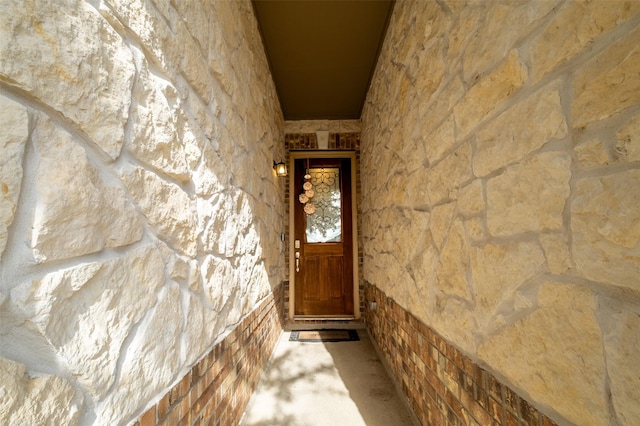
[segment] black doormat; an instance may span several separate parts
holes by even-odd
[[[306,330],[292,331],[290,337],[289,341],[308,342],[331,342],[352,341],[356,341],[360,340],[357,331],[352,329],[347,330],[331,329],[322,329],[318,330]]]

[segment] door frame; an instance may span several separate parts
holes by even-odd
[[[295,175],[295,160],[299,159],[330,158],[340,158],[349,159],[351,163],[352,233],[353,251],[353,290],[354,316],[340,316],[339,319],[357,319],[361,318],[360,305],[359,283],[358,242],[357,213],[358,215],[357,202],[356,161],[356,153],[353,151],[290,151],[289,160],[289,272],[289,309],[288,315],[290,320],[297,318],[310,318],[295,315],[295,250],[294,246],[295,236],[295,230],[294,209],[297,198],[297,194],[292,194],[293,182]],[[317,316],[317,318],[336,318],[329,316]]]

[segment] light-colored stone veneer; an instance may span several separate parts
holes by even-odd
[[[297,133],[314,133],[317,131],[327,131],[331,133],[359,133],[361,130],[361,125],[359,120],[297,120],[295,121],[285,121],[284,131],[288,134]]]
[[[512,380],[517,387],[525,388],[533,400],[540,401],[553,407],[563,416],[585,425],[602,425],[610,422],[605,391],[605,364],[601,330],[596,320],[597,300],[589,289],[581,286],[564,284],[556,282],[545,282],[540,286],[537,298],[537,309],[485,341],[478,349],[479,356],[484,359],[492,359],[496,368]],[[572,397],[570,402],[558,403],[568,398]],[[582,355],[578,361],[576,355]]]
[[[8,228],[13,221],[21,188],[23,172],[22,161],[26,142],[29,136],[29,125],[27,109],[18,103],[0,95],[0,120],[3,124],[4,128],[0,136],[0,194],[0,254],[4,251],[8,236]]]
[[[39,375],[33,378],[27,374],[25,365],[0,357],[0,398],[0,412],[2,416],[3,423],[8,425],[19,424],[77,424],[81,413],[82,396],[75,391],[69,381],[54,375]]]
[[[363,277],[494,374],[559,424],[634,425],[639,419],[640,364],[637,355],[640,307],[640,176],[638,127],[640,112],[639,64],[640,3],[633,1],[583,2],[536,1],[512,2],[398,1],[362,115],[362,215],[364,250]],[[419,227],[408,226],[417,211],[424,218]]]
[[[214,2],[137,0],[132,2],[68,0],[19,2],[0,0],[0,269],[0,424],[127,424],[157,402],[200,360],[285,279],[283,244],[279,237],[285,222],[283,181],[276,178],[271,162],[284,158],[284,123],[250,1]]]

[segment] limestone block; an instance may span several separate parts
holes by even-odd
[[[106,247],[118,247],[128,245],[141,239],[143,231],[142,223],[132,204],[128,200],[124,190],[108,183],[95,166],[90,162],[84,149],[78,145],[71,135],[57,126],[44,115],[39,115],[32,138],[40,159],[40,163],[35,177],[36,197],[35,211],[31,234],[31,245],[36,261],[41,262],[69,258],[99,251]]]
[[[573,257],[579,272],[589,279],[619,286],[640,290],[640,228],[640,211],[638,207],[640,198],[640,170],[630,170],[602,177],[587,177],[576,181],[576,194],[571,204],[571,226],[573,238]]]
[[[448,45],[446,63],[455,63],[458,59],[462,59],[463,54],[472,37],[477,33],[486,13],[486,4],[477,2],[474,7],[466,7],[467,5],[458,4],[459,8],[454,6],[454,10],[461,8],[456,13],[458,20],[456,24],[452,25],[450,29],[444,28],[444,33],[448,35]]]
[[[178,136],[178,123],[180,112],[180,100],[175,88],[170,82],[149,72],[146,61],[142,60],[144,65],[137,78],[134,93],[134,99],[137,107],[133,109],[131,118],[133,123],[131,140],[127,142],[127,150],[138,159],[173,178],[185,183],[189,178],[187,162],[185,156],[184,140]]]
[[[422,167],[417,169],[406,177],[406,188],[403,192],[406,196],[401,205],[405,205],[419,209],[425,209],[432,204],[431,202],[426,183],[429,179],[430,171],[427,167]]]
[[[526,68],[521,64],[516,51],[511,51],[502,64],[489,74],[483,77],[467,92],[462,100],[454,108],[454,113],[457,126],[459,139],[465,138],[470,132],[477,125],[492,111],[523,85],[527,76]]]
[[[179,79],[175,82],[176,89],[181,95],[181,100],[183,104],[183,110],[188,112],[192,116],[197,128],[203,133],[206,139],[213,139],[217,132],[218,121],[217,120],[221,113],[220,107],[216,99],[213,99],[208,105],[199,97],[191,95],[184,95],[190,93],[190,86],[183,79]]]
[[[113,159],[118,157],[123,143],[124,129],[128,116],[132,84],[135,71],[131,52],[120,37],[89,3],[73,0],[61,0],[56,2],[38,1],[19,7],[10,0],[1,0],[0,9],[5,11],[0,18],[0,80],[25,91],[71,120]]]
[[[157,291],[164,281],[164,265],[158,251],[151,245],[131,251],[122,257],[100,262],[87,263],[50,273],[41,278],[18,285],[11,291],[11,298],[28,319],[25,325],[45,337],[61,361],[93,397],[102,398],[113,383],[122,345],[134,326],[155,302]]]
[[[178,45],[177,40],[187,40],[191,41],[191,35],[185,24],[182,20],[176,20],[172,28],[175,33],[174,51],[177,56],[172,60],[177,68],[176,71],[180,70],[193,89],[208,103],[213,99],[214,93],[211,75],[209,71],[206,53],[201,50],[195,42],[189,42]],[[243,82],[250,86],[256,87],[255,79],[249,78]],[[204,31],[211,26],[204,26],[206,27],[195,29],[195,31]],[[236,82],[236,86],[241,86],[240,82]],[[243,53],[239,53],[239,58],[242,58]],[[256,92],[263,89],[260,87]]]
[[[132,36],[140,44],[145,55],[153,58],[152,62],[156,63],[166,70],[171,71],[175,70],[175,55],[180,55],[182,51],[177,45],[175,34],[171,31],[165,18],[161,16],[149,2],[130,2],[110,1],[100,3],[98,8],[103,17],[115,28]]]
[[[622,128],[617,133],[617,137],[616,152],[623,158],[631,162],[636,161],[640,161],[640,115],[636,115]]]
[[[184,23],[186,28],[189,32],[191,37],[196,40],[199,47],[204,52],[208,52],[209,35],[212,18],[211,3],[193,2],[172,2],[171,4]],[[164,11],[164,16],[168,18],[172,15]]]
[[[540,234],[540,241],[551,273],[559,275],[564,273],[572,267],[571,253],[567,234],[562,233],[555,233],[551,234]]]
[[[192,292],[197,293],[201,293],[202,289],[202,277],[200,271],[200,265],[198,261],[192,258],[189,263],[189,270],[187,280],[189,288]]]
[[[476,353],[476,345],[475,330],[477,330],[476,322],[473,316],[473,310],[469,303],[454,297],[448,296],[442,293],[437,293],[435,299],[432,316],[428,319],[432,327],[446,339],[462,350],[468,353]]]
[[[201,269],[204,292],[213,310],[217,312],[221,312],[227,303],[240,288],[236,285],[236,276],[232,262],[228,259],[218,257],[211,255],[207,255],[202,263]]]
[[[96,408],[97,419],[94,424],[102,426],[117,424],[129,418],[152,398],[159,394],[171,384],[180,368],[182,342],[180,336],[183,326],[179,285],[174,283],[167,285],[160,290],[157,303],[148,316],[140,325],[133,340],[122,355],[122,365],[114,389]]]
[[[569,181],[571,177],[571,159],[568,154],[556,152],[544,152],[518,165],[510,167],[502,174],[487,181],[487,223],[489,231],[492,235],[503,236],[533,231],[552,230],[562,229],[563,223],[563,212],[570,193]]]
[[[329,121],[329,130],[333,130],[334,133],[360,133],[362,129],[362,125],[361,120],[338,120],[334,121]],[[335,125],[339,126],[336,128],[334,128]]]
[[[403,242],[406,249],[407,259],[410,263],[416,256],[420,256],[424,248],[430,221],[430,214],[431,213],[419,210],[410,210],[404,213],[407,218],[406,227],[403,229],[404,233],[397,236],[398,240]]]
[[[214,310],[205,306],[200,298],[188,292],[184,305],[185,315],[187,319],[184,330],[184,342],[186,343],[185,358],[183,365],[193,365],[193,363],[202,357],[204,351],[210,347],[212,341],[224,331],[226,318],[222,317]]]
[[[441,159],[443,155],[450,151],[456,145],[455,134],[455,124],[453,115],[449,115],[451,116],[441,124],[437,129],[433,131],[428,127],[423,124],[422,134],[422,138],[424,142],[424,148],[426,156],[429,162],[432,163]],[[428,121],[423,122],[430,126],[432,124]]]
[[[422,318],[424,319],[428,318],[428,305],[424,301],[428,299],[429,295],[430,287],[428,283],[418,281],[417,276],[414,281],[405,286],[401,293],[403,302],[406,310],[410,312],[418,318]],[[408,275],[415,277],[415,271],[411,271]]]
[[[434,93],[438,90],[446,74],[446,66],[444,62],[444,38],[440,37],[432,44],[418,52],[415,74],[416,78],[414,90],[414,94],[419,94],[419,103],[429,102]],[[428,5],[430,3],[426,2],[424,4]],[[438,7],[434,3],[433,7]],[[416,108],[412,109],[417,112]]]
[[[401,212],[397,209],[391,208],[386,208],[381,212],[380,219],[380,229],[379,234],[382,240],[382,247],[384,251],[392,251],[394,244],[399,243],[399,240],[395,239],[392,233],[391,224],[394,224],[401,220],[402,218]]]
[[[157,175],[139,167],[129,166],[121,172],[121,177],[128,190],[149,222],[156,230],[160,238],[172,247],[189,256],[194,256],[197,248],[196,231],[197,221],[196,217],[195,202],[178,186],[163,180]]]
[[[421,124],[421,131],[424,139],[431,132],[435,131],[445,120],[449,120],[454,107],[463,97],[466,92],[465,87],[460,77],[456,75],[449,81],[444,81],[436,96],[433,96],[428,104],[420,102],[417,107],[419,111],[419,115]]]
[[[481,213],[485,209],[486,205],[483,192],[483,184],[481,180],[474,180],[472,183],[463,188],[458,192],[457,205],[458,212],[465,215],[469,215]]]
[[[225,34],[221,27],[213,27],[210,34],[209,49],[207,53],[208,67],[215,82],[218,87],[216,91],[225,93],[235,100],[234,95],[238,95],[233,79],[234,73],[230,62],[231,55],[230,50],[225,40]]]
[[[552,139],[560,139],[567,136],[568,130],[561,104],[557,83],[542,90],[511,108],[490,122],[478,132],[476,151],[473,160],[473,171],[478,176],[485,176],[500,168],[523,158],[528,154],[540,148]]]
[[[471,144],[465,143],[447,156],[442,161],[431,168],[428,181],[426,183],[427,189],[431,202],[438,203],[452,197],[455,193],[455,190],[473,177],[471,166]]]
[[[211,141],[214,149],[217,153],[219,157],[223,159],[229,165],[234,163],[234,155],[235,143],[238,136],[236,135],[244,134],[243,129],[237,129],[239,133],[235,135],[231,133],[226,124],[224,125],[218,125],[217,130],[216,139]]]
[[[242,315],[245,315],[251,312],[259,302],[271,293],[271,288],[269,274],[269,262],[260,259],[258,255],[253,258],[247,258],[247,263],[249,274],[246,275],[250,277],[246,282],[246,296],[243,298]]]
[[[420,312],[425,316],[421,317],[426,320],[427,317],[425,309],[429,305],[424,301],[429,299],[426,295],[431,293],[432,289],[436,287],[438,279],[435,272],[438,262],[438,253],[430,238],[422,238],[423,242],[422,250],[416,251],[408,266],[414,279],[415,285],[410,287],[415,287],[426,296],[412,301],[414,305],[421,305],[412,307],[412,312]]]
[[[640,385],[639,364],[636,350],[640,347],[640,315],[636,312],[618,312],[611,318],[612,330],[605,334],[605,348],[608,374],[610,381],[611,395],[617,418],[621,425],[633,425],[640,417],[640,407],[637,403],[640,399]]]
[[[255,180],[256,176],[260,176],[262,173],[257,173],[253,168],[259,164],[256,164],[258,157],[248,154],[236,154],[233,159],[244,166],[243,167],[239,167],[233,170],[233,183],[240,189],[247,192],[249,194],[254,194],[256,190],[255,188],[257,184]],[[268,161],[264,161],[263,157],[260,162],[262,166],[268,167]],[[273,173],[269,170],[269,176]]]
[[[588,49],[598,38],[634,16],[640,12],[640,4],[632,0],[622,1],[615,0],[606,2],[594,1],[566,2],[549,23],[546,29],[533,42],[531,48],[531,57],[534,77],[537,81],[544,75],[562,63],[570,60],[582,51]]]
[[[245,31],[241,32],[236,29],[243,26],[243,20],[238,12],[228,4],[221,3],[223,4],[214,3],[213,6],[214,11],[213,16],[217,17],[217,23],[223,30],[225,41],[229,47],[229,48],[234,49],[241,45],[243,36],[244,38],[250,31]],[[241,4],[238,9],[246,12]]]
[[[416,134],[417,130],[416,129],[415,123],[419,122],[417,115],[417,108],[412,108],[410,113],[406,115],[403,121],[403,131],[402,133],[404,141],[399,145],[401,148],[400,152],[405,162],[405,168],[408,173],[410,173],[420,168],[424,168],[426,164],[425,146],[420,136]]]
[[[151,58],[151,62],[157,63],[171,75],[183,75],[190,85],[208,105],[212,99],[212,91],[211,78],[208,73],[206,59],[203,52],[197,47],[182,18],[167,19],[151,2],[127,2],[111,1],[99,4],[99,10],[108,21],[115,27],[132,35],[140,44],[146,55]],[[193,29],[205,36],[211,26]]]
[[[188,260],[182,257],[176,255],[171,257],[168,261],[164,260],[168,267],[166,268],[170,278],[180,283],[186,283],[189,273],[189,265]]]
[[[479,241],[485,239],[487,235],[482,219],[477,217],[472,218],[468,219],[463,222],[466,233],[467,236],[474,241]]]
[[[467,279],[467,272],[469,269],[469,247],[466,240],[463,224],[457,220],[452,226],[445,243],[441,250],[437,272],[438,282],[439,280],[438,290],[446,294],[456,296],[466,300],[471,300],[470,288]]]
[[[394,28],[394,33],[392,37],[394,47],[393,50],[396,58],[396,63],[406,69],[412,69],[412,61],[415,57],[414,54],[416,50],[417,41],[415,37],[416,31],[415,20],[410,18],[410,14],[414,13],[414,9],[411,7],[405,7],[398,10],[398,12],[394,18],[403,23],[403,25],[399,25]]]
[[[27,108],[3,96],[0,96],[0,127],[2,131],[0,135],[0,258],[4,251],[8,236],[8,229],[13,221],[20,193],[23,173],[22,165],[25,145],[29,135]]]
[[[305,133],[314,133],[317,131],[330,130],[331,122],[330,120],[287,120],[284,124],[284,131],[286,134]]]
[[[452,202],[433,207],[430,222],[430,230],[436,247],[440,249],[448,233],[451,226],[455,209],[455,203]]]
[[[262,255],[262,245],[256,227],[257,223],[252,223],[244,226],[242,231],[238,236],[238,244],[235,251],[235,255],[243,256],[248,254],[251,255]],[[252,212],[249,202],[243,205],[247,209],[246,213],[249,214]],[[249,220],[253,220],[251,216],[246,216]]]
[[[385,200],[382,205],[396,206],[401,205],[405,205],[411,202],[412,198],[411,195],[406,191],[410,188],[408,176],[404,173],[395,173],[388,179],[385,190]],[[425,201],[416,199],[420,204],[418,205],[423,205]],[[427,198],[430,200],[430,196],[427,191]]]
[[[473,283],[474,296],[476,303],[476,318],[479,325],[490,325],[497,308],[505,301],[509,300],[520,286],[539,274],[545,272],[545,259],[542,251],[536,243],[523,241],[498,244],[490,243],[480,247],[472,247],[470,251],[471,267],[471,272]]]
[[[491,18],[483,21],[481,31],[476,32],[465,50],[463,58],[464,81],[471,81],[478,75],[490,68],[504,58],[504,53],[509,51],[518,40],[526,36],[531,30],[544,17],[558,4],[560,0],[539,0],[534,2],[509,3],[493,2],[487,3],[490,7],[486,12],[486,16]]]
[[[611,157],[605,144],[601,140],[596,138],[576,146],[574,149],[579,164],[583,167],[588,167],[592,166],[605,165],[611,163]]]
[[[526,390],[534,402],[551,406],[570,423],[585,425],[601,425],[609,423],[605,380],[606,374],[602,335],[596,319],[598,301],[587,287],[548,282],[541,286],[538,295],[538,309],[503,330],[480,345],[477,352],[482,360],[501,373],[518,387]]]
[[[382,220],[386,226],[384,230],[384,238],[383,249],[388,252],[392,253],[398,264],[404,267],[410,259],[417,239],[421,241],[421,238],[415,238],[422,234],[422,229],[426,228],[429,218],[428,213],[415,211],[394,209],[388,209],[385,213]],[[415,240],[408,244],[408,239]],[[406,236],[403,238],[398,238],[398,236]],[[416,222],[414,225],[412,221]]]
[[[393,253],[386,253],[379,256],[380,261],[379,270],[381,273],[376,277],[376,281],[385,288],[385,292],[389,294],[392,293],[400,297],[406,302],[408,302],[408,295],[402,289],[398,290],[400,283],[411,282],[412,279],[405,266]],[[405,304],[407,307],[408,303]]]
[[[58,376],[29,374],[26,371],[25,365],[0,357],[0,423],[4,425],[42,425],[46,424],[65,425],[78,425],[81,413],[82,396],[76,392],[71,384],[66,380]]]
[[[253,227],[253,217],[251,204],[248,196],[244,192],[237,191],[228,198],[227,197],[226,211],[230,213],[225,225],[221,240],[224,245],[225,251],[225,256],[229,258],[247,253],[253,253],[260,243]]]
[[[579,68],[573,80],[573,100],[572,105],[573,125],[577,128],[583,127],[595,121],[604,119],[626,108],[640,103],[640,79],[637,74],[640,67],[640,46],[637,42],[640,38],[640,27]],[[634,1],[635,7],[640,8],[640,3]],[[603,4],[603,7],[609,8],[609,4]]]

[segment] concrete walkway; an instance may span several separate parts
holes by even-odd
[[[356,426],[360,425],[375,426],[416,425],[413,415],[402,401],[378,356],[365,329],[358,329],[360,341],[321,343],[289,342],[290,332],[286,331],[282,334],[263,377],[251,400],[240,424],[244,426],[271,426],[275,425],[300,426]]]

